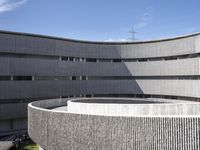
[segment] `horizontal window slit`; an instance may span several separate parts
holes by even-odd
[[[19,80],[200,80],[200,75],[188,76],[88,76],[82,75],[84,76],[0,76],[0,81]]]

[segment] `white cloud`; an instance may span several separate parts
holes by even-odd
[[[25,3],[27,0],[0,0],[0,13],[5,13],[3,12],[11,11],[16,8]]]
[[[148,6],[145,11],[141,17],[139,22],[134,25],[134,29],[136,30],[146,27],[152,19],[153,17],[153,7],[152,6]]]
[[[124,42],[131,41],[131,40],[123,38],[116,39],[110,38],[104,41],[107,42]]]

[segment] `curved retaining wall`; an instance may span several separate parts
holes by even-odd
[[[112,150],[114,149],[119,150],[123,149],[130,150],[163,150],[161,149],[170,150],[175,149],[184,150],[186,149],[190,150],[194,149],[195,150],[200,148],[200,122],[199,115],[181,115],[183,114],[175,115],[160,115],[118,116],[111,116],[88,114],[76,113],[72,113],[66,110],[60,111],[47,109],[50,105],[55,107],[66,106],[67,99],[63,100],[58,99],[56,100],[40,101],[29,104],[28,111],[28,131],[31,138],[43,148],[48,150],[61,149],[76,149],[83,150],[87,149],[94,150],[92,149]]]
[[[194,100],[199,101],[200,96],[199,91],[199,85],[200,73],[199,69],[200,45],[200,33],[172,38],[152,41],[130,42],[95,42],[74,40],[33,34],[0,31],[0,112],[6,112],[0,115],[0,136],[8,131],[9,132],[27,129],[26,121],[27,115],[27,104],[32,101],[51,98],[68,97],[78,97],[82,96],[87,97],[99,96],[152,97],[166,98]]]
[[[117,98],[95,98],[89,99],[83,98],[85,99],[75,99],[69,100],[67,106],[67,110],[69,113],[84,114],[96,115],[111,116],[126,116],[131,117],[136,116],[150,116],[169,115],[173,116],[180,115],[184,116],[185,115],[200,115],[200,104],[195,102],[179,102],[175,103],[164,101],[158,101],[150,99],[145,99]]]

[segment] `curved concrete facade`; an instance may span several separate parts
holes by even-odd
[[[151,99],[147,99],[125,98],[96,98],[88,99],[84,98],[84,99],[73,99],[68,101],[66,112],[67,110],[69,113],[84,114],[92,115],[113,116],[121,116],[136,117],[141,116],[139,117],[146,116],[175,116],[180,115],[184,116],[185,115],[189,116],[196,115],[196,116],[200,115],[200,105],[199,103],[191,102],[180,101],[176,103],[169,101],[164,100],[159,102],[156,98],[155,100]]]
[[[53,98],[84,97],[136,97],[155,98],[179,100],[199,101],[200,95],[199,89],[200,69],[200,33],[174,38],[151,41],[133,42],[101,42],[83,41],[23,33],[0,31],[0,112],[5,112],[0,114],[0,136],[13,132],[13,133],[27,129],[27,104],[32,101]]]
[[[91,98],[89,99],[83,98],[81,99],[75,99],[68,101],[68,99],[58,99],[34,102],[29,104],[28,111],[28,130],[30,137],[44,149],[52,150],[57,149],[63,150],[65,149],[76,150],[74,149],[83,150],[89,149],[94,150],[100,149],[103,150],[156,150],[170,150],[174,149],[183,150],[196,150],[200,148],[200,127],[199,108],[199,103],[193,102],[188,103],[186,102],[174,103],[164,100],[160,101],[143,99],[107,98]],[[47,107],[55,107],[54,109],[50,109]],[[194,111],[192,108],[198,108]]]

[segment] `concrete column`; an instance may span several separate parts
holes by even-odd
[[[59,60],[62,61],[62,57],[60,56],[59,55]]]

